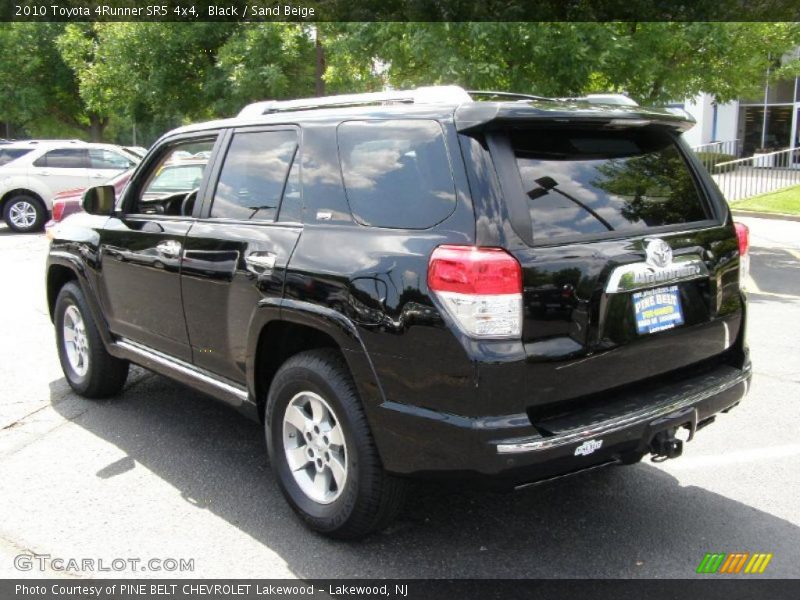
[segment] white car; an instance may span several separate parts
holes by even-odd
[[[34,141],[0,144],[0,210],[7,225],[13,230],[19,232],[35,231],[42,228],[52,207],[52,199],[57,193],[74,188],[86,188],[103,183],[117,174],[138,164],[138,158],[115,145],[88,143],[75,140],[60,141]]]

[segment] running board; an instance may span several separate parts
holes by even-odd
[[[179,359],[175,358],[133,341],[122,338],[113,344],[112,353],[116,356],[168,377],[234,406],[239,407],[246,403],[250,404],[248,392],[246,388],[229,380],[222,378]]]

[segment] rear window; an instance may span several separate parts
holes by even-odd
[[[4,165],[25,155],[32,151],[32,149],[26,148],[4,148],[0,147],[0,166]]]
[[[441,127],[437,121],[415,119],[411,120],[355,121],[342,123],[338,129],[338,142],[344,182],[351,211],[357,221],[365,225],[390,228],[423,229],[439,223],[453,212],[455,205],[455,188]]]
[[[687,164],[670,135],[662,131],[644,128],[613,131],[554,129],[515,131],[509,134],[526,197],[535,243],[615,233],[642,233],[654,228],[704,221],[710,216]]]

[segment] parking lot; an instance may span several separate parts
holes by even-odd
[[[336,543],[310,533],[296,520],[271,479],[260,427],[208,398],[152,373],[134,369],[122,396],[103,402],[87,401],[70,392],[59,367],[44,295],[44,263],[48,243],[43,235],[16,235],[0,227],[0,270],[4,280],[0,302],[0,379],[3,389],[0,410],[0,572],[3,577],[42,576],[41,572],[15,570],[13,557],[25,551],[79,559],[194,559],[194,572],[58,573],[72,577],[124,575],[284,578],[395,577],[459,578],[464,577],[691,577],[706,552],[769,552],[775,554],[763,577],[798,577],[800,567],[800,222],[742,219],[752,227],[749,336],[755,370],[752,391],[744,403],[698,435],[679,460],[608,469],[546,484],[511,495],[429,485],[420,486],[398,522],[388,530],[359,543]]]

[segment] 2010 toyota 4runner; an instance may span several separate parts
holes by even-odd
[[[748,389],[751,371],[745,337],[746,303],[741,287],[746,265],[747,232],[735,226],[721,193],[679,136],[692,122],[667,110],[491,93],[486,102],[455,87],[253,104],[235,118],[181,128],[165,135],[150,150],[119,199],[111,187],[90,188],[83,199],[87,214],[74,214],[56,227],[47,265],[47,293],[64,374],[77,393],[94,399],[121,391],[131,361],[206,392],[263,422],[272,469],[291,507],[315,530],[340,538],[361,536],[386,524],[399,509],[409,477],[450,475],[512,488],[605,465],[636,462],[648,454],[672,458],[682,451],[681,429],[691,435],[739,402]],[[170,164],[195,159],[197,175],[164,185],[159,176]]]

